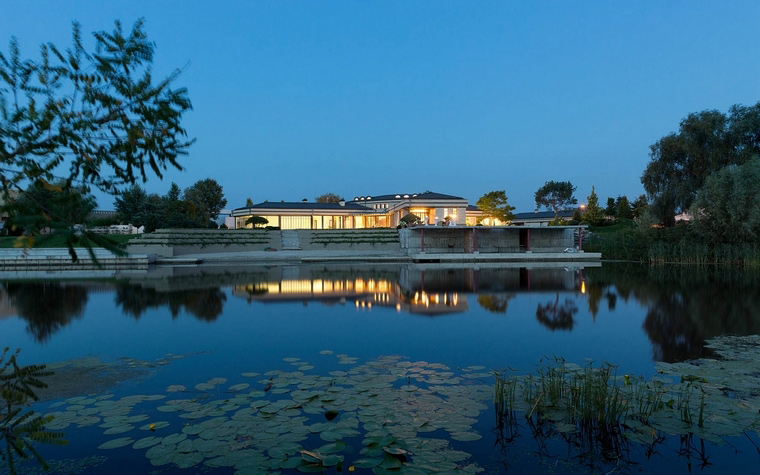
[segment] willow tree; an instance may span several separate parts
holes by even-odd
[[[114,196],[138,181],[145,182],[151,175],[159,178],[170,168],[183,169],[178,161],[192,143],[181,124],[182,115],[192,107],[185,88],[171,88],[181,71],[175,70],[166,77],[156,80],[151,73],[155,46],[146,36],[141,18],[126,33],[118,20],[112,32],[101,31],[93,33],[94,49],[85,48],[78,22],[73,24],[72,45],[64,50],[50,43],[41,45],[39,58],[33,60],[22,57],[18,41],[12,37],[8,54],[0,53],[0,153],[2,210],[10,216],[31,212],[45,218],[46,225],[33,224],[25,230],[25,245],[29,246],[43,228],[56,229],[64,236],[72,257],[76,260],[75,245],[82,244],[89,248],[96,243],[115,249],[113,244],[75,226],[67,214],[58,212],[43,201],[20,207],[18,198],[27,188],[40,187],[64,194],[73,188],[85,193],[98,190]]]

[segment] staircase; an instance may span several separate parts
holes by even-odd
[[[281,233],[282,250],[300,250],[301,248],[298,230],[282,230]]]

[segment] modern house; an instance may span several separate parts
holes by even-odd
[[[467,199],[460,197],[427,191],[422,193],[356,196],[352,201],[341,201],[337,203],[291,202],[265,202],[232,210],[231,215],[235,221],[235,229],[251,227],[246,221],[253,216],[259,216],[268,220],[267,225],[287,229],[357,229],[379,227],[396,227],[405,215],[412,213],[419,217],[423,223],[434,225],[447,219],[457,225],[470,224]]]

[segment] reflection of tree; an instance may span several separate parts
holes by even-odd
[[[564,330],[571,331],[574,325],[574,315],[578,312],[578,308],[571,299],[566,299],[564,303],[560,306],[559,293],[557,293],[555,302],[550,302],[544,305],[538,304],[536,312],[536,317],[538,321],[552,331],[557,330]]]
[[[176,318],[183,309],[200,320],[213,321],[221,315],[227,295],[218,288],[196,289],[161,292],[154,289],[128,285],[122,285],[117,288],[115,300],[116,304],[122,307],[124,313],[133,317],[138,320],[146,310],[166,306],[168,307],[173,318]]]
[[[477,300],[481,307],[492,313],[506,313],[509,301],[515,297],[515,294],[482,294],[478,296]]]
[[[27,329],[39,343],[49,340],[50,336],[70,323],[72,319],[81,317],[88,299],[86,288],[75,284],[65,284],[54,282],[43,282],[39,283],[5,283],[6,292],[13,301],[20,317],[27,321]]]
[[[670,362],[697,358],[710,355],[703,345],[706,339],[725,334],[743,335],[756,334],[760,332],[760,280],[760,273],[747,271],[704,269],[684,267],[653,267],[633,265],[606,265],[601,268],[586,269],[587,289],[594,285],[604,289],[610,307],[614,309],[614,295],[626,300],[631,296],[647,309],[643,327],[653,345],[654,360]]]

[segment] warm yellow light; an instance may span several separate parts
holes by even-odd
[[[401,304],[399,303],[396,304],[396,309],[397,313],[400,313],[401,311]]]
[[[585,294],[586,292],[586,290],[585,281],[582,281],[581,284],[581,293]]]

